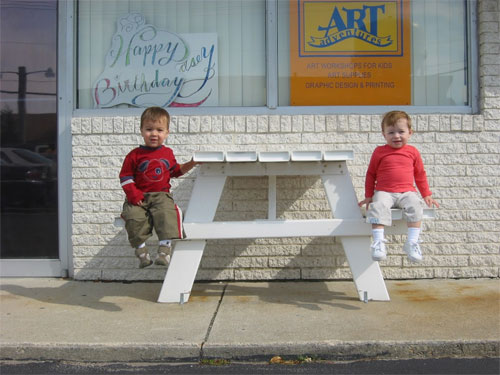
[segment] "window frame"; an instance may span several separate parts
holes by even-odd
[[[266,0],[266,48],[266,89],[267,93],[266,106],[254,107],[228,107],[220,106],[189,108],[180,108],[168,107],[169,113],[174,116],[187,115],[197,116],[212,115],[325,115],[348,114],[382,114],[390,110],[394,109],[395,105],[381,106],[366,106],[362,105],[350,106],[278,106],[278,2],[283,0]],[[479,114],[479,88],[478,25],[477,0],[464,0],[466,5],[467,22],[466,24],[467,44],[468,92],[470,105],[465,106],[396,106],[400,109],[412,114]],[[78,84],[77,80],[76,67],[77,62],[73,58],[73,65],[71,66],[74,85],[73,92],[73,115],[77,117],[102,117],[125,116],[140,116],[144,108],[124,108],[82,109],[76,108]],[[68,22],[68,27],[74,27],[73,32],[67,35],[73,35],[73,56],[77,56],[77,41],[78,29],[77,22]],[[74,19],[78,20],[77,7],[75,4],[73,15]]]

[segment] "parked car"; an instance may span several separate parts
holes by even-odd
[[[56,203],[57,199],[57,166],[55,162],[41,155],[29,150],[20,148],[7,148],[1,147],[0,152],[1,188],[1,205],[2,209],[19,208],[27,209],[36,208],[47,208]]]

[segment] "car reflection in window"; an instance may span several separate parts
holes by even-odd
[[[54,161],[32,151],[20,148],[2,148],[0,152],[1,162],[1,204],[2,210],[7,209],[38,209],[42,208],[55,209],[55,203],[57,199],[57,166]]]

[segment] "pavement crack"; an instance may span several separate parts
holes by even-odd
[[[200,363],[204,356],[204,346],[207,341],[208,341],[213,325],[218,314],[219,309],[223,300],[225,293],[226,290],[228,286],[228,283],[226,283],[223,288],[221,295],[216,308],[214,312],[210,322],[204,339],[202,343],[201,344],[200,350],[199,361],[200,361]]]

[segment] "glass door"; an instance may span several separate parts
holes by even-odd
[[[57,37],[58,29],[57,0],[0,0],[0,21],[0,77],[1,143],[0,152],[1,188],[1,261],[30,260],[59,260],[58,221],[58,126],[57,101]],[[26,269],[26,276],[37,273],[36,270]],[[2,272],[7,268],[2,266]]]

